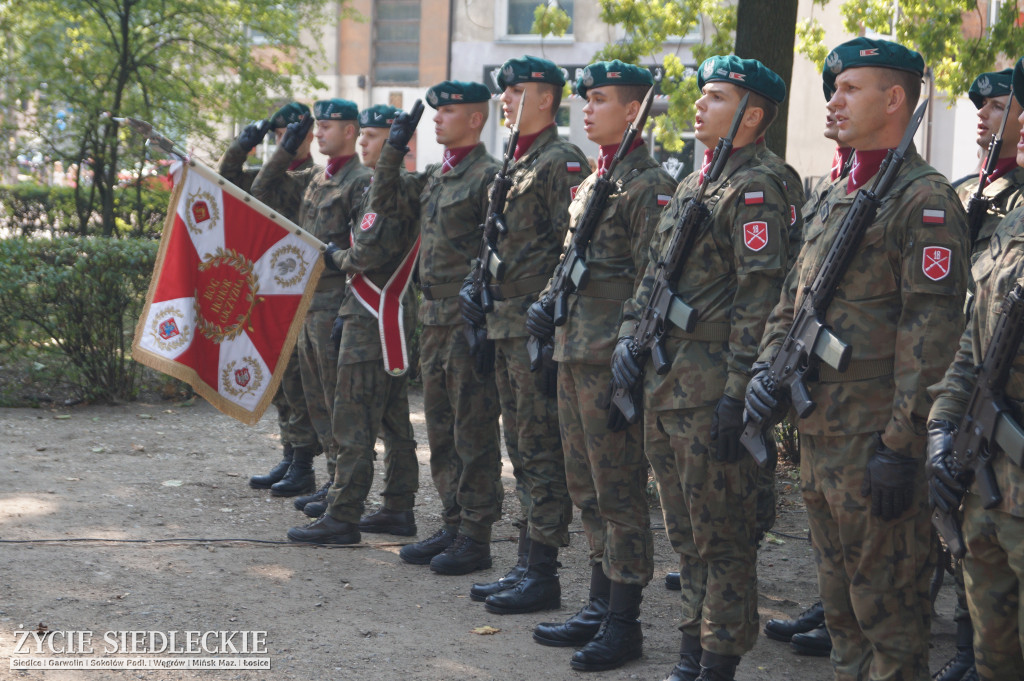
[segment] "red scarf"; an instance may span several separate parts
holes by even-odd
[[[713,147],[705,150],[699,177],[699,181],[701,184],[704,180],[705,174],[709,171],[714,152]],[[739,150],[739,148],[733,148],[730,152],[730,158],[735,152]]]
[[[889,151],[888,149],[867,150],[857,150],[854,155],[853,164],[847,179],[847,194],[851,193],[859,188],[878,172],[882,162]]]
[[[852,147],[837,146],[833,159],[830,175],[830,180],[834,181],[839,178],[852,152]]]
[[[517,160],[523,155],[527,153],[537,138],[548,129],[555,126],[554,121],[551,124],[539,132],[527,135],[520,135],[517,141],[516,147],[514,151],[514,159]]]
[[[478,145],[474,145],[455,148],[447,148],[444,150],[442,164],[442,175],[453,169]]]
[[[355,155],[348,155],[346,156],[334,157],[329,159],[325,172],[327,178],[330,178],[343,168]]]
[[[301,159],[296,159],[292,161],[288,168],[289,171],[294,171],[300,167],[311,158],[307,156]]]
[[[597,167],[597,171],[599,175],[603,175],[618,149],[619,145],[602,145],[600,148]],[[642,138],[637,137],[627,152],[627,155],[645,143]]]
[[[999,159],[992,173],[988,176],[987,184],[990,184],[1008,173],[1016,167],[1017,167],[1015,155],[1010,157]],[[979,180],[984,172],[984,168],[982,168],[979,174]]]

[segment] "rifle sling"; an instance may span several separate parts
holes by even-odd
[[[668,335],[672,338],[686,340],[706,342],[724,342],[728,341],[731,329],[731,324],[723,322],[700,322],[696,322],[693,332],[688,333],[674,327],[669,331]]]
[[[872,379],[894,375],[894,357],[880,359],[851,361],[846,371],[842,372],[837,371],[827,364],[819,363],[818,368],[818,383],[840,383]]]
[[[462,281],[430,285],[420,284],[424,299],[432,301],[446,298],[450,298],[458,295],[462,285]]]
[[[625,301],[632,297],[634,290],[633,283],[600,281],[592,281],[587,284],[585,288],[577,291],[580,296],[620,301]]]
[[[497,300],[504,300],[542,291],[549,279],[549,275],[538,275],[532,277],[506,282],[499,284],[490,284],[488,287],[493,297]]]

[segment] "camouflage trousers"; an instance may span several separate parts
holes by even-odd
[[[300,364],[297,347],[290,354],[278,391],[272,401],[278,410],[278,420],[282,444],[298,446],[318,445],[318,438],[310,420],[302,385]]]
[[[441,500],[443,521],[446,526],[479,542],[490,542],[492,524],[500,518],[503,494],[498,423],[499,403],[493,375],[479,376],[474,369],[475,360],[471,355],[460,325],[447,326],[424,326],[420,339],[420,359],[432,478]]]
[[[836,681],[929,681],[928,644],[931,608],[929,589],[934,560],[923,457],[921,457],[912,509],[893,521],[886,521],[870,514],[870,498],[860,496],[867,464],[877,447],[875,434],[844,435],[831,437],[801,434],[801,482],[817,564],[819,588],[833,645],[831,657]],[[915,445],[914,451],[924,452],[923,439]]]
[[[757,496],[756,511],[756,536],[758,544],[763,539],[765,534],[771,530],[775,523],[777,499],[776,483],[777,453],[773,451],[776,447],[773,437],[765,438],[769,451],[768,463],[762,468],[758,466],[756,492]]]
[[[506,436],[506,449],[512,464],[518,490],[525,492],[519,495],[523,512],[528,522],[530,539],[549,546],[567,546],[569,542],[568,526],[572,516],[572,504],[567,491],[563,452],[559,434],[558,400],[545,394],[543,372],[530,372],[530,363],[525,338],[495,339],[495,379],[502,410],[502,422],[506,432],[515,431],[515,439],[511,442]]]
[[[987,681],[1024,678],[1024,611],[1021,607],[1022,584],[1024,577],[1024,519],[997,509],[985,510],[978,495],[970,493],[965,496],[963,530],[967,553],[963,561],[967,600],[974,629],[974,646],[978,675]]]
[[[720,655],[741,656],[752,648],[758,636],[759,622],[757,608],[758,597],[756,564],[757,548],[755,527],[758,468],[752,457],[744,456],[735,464],[721,464],[710,458],[709,447],[713,406],[667,411],[644,410],[644,449],[653,469],[660,496],[668,537],[680,560],[682,616],[679,627],[682,632],[701,638],[703,649]]]
[[[373,482],[373,463],[376,457],[375,445],[379,431],[385,446],[384,462],[385,468],[383,495],[385,508],[396,511],[412,510],[418,485],[418,463],[415,450],[416,446],[410,421],[407,390],[408,376],[393,377],[387,373],[380,358],[376,360],[338,365],[333,421],[345,425],[334,433],[339,445],[333,484],[328,495],[328,513],[338,521],[357,522],[364,512],[365,502]]]
[[[643,452],[642,426],[634,425],[621,432],[611,432],[607,427],[608,388],[611,374],[608,364],[595,365],[563,361],[558,368],[558,412],[568,490],[573,503],[580,510],[583,527],[588,541],[590,564],[602,564],[604,572],[613,582],[646,586],[653,576],[653,541],[646,491],[648,464]]]
[[[336,313],[330,309],[315,309],[308,312],[297,342],[302,384],[305,395],[308,415],[326,457],[329,477],[334,478],[337,445],[333,432],[331,419],[334,401],[338,354],[330,337]]]

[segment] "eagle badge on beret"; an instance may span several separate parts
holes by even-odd
[[[833,51],[826,59],[826,64],[833,74],[838,74],[842,71],[843,65],[842,59],[837,52]]]
[[[586,67],[583,72],[583,85],[588,88],[594,84],[594,78],[589,67]]]
[[[985,97],[989,96],[992,92],[993,88],[990,79],[986,76],[982,76],[977,83],[977,88],[980,94]]]
[[[507,82],[511,82],[515,75],[514,69],[510,63],[502,69],[502,73],[504,78]]]
[[[711,77],[714,71],[714,64],[713,60],[708,59],[710,60],[706,61],[703,67],[703,75],[705,80]]]
[[[432,106],[436,106],[438,103],[438,99],[437,95],[435,91],[430,90],[427,95],[428,103]]]

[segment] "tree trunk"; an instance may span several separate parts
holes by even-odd
[[[758,59],[785,81],[788,91],[791,87],[798,0],[775,0],[768,2],[761,0],[738,0],[735,54],[741,57]],[[786,145],[789,95],[780,106],[777,118],[766,133],[766,145],[781,156],[785,158]]]

